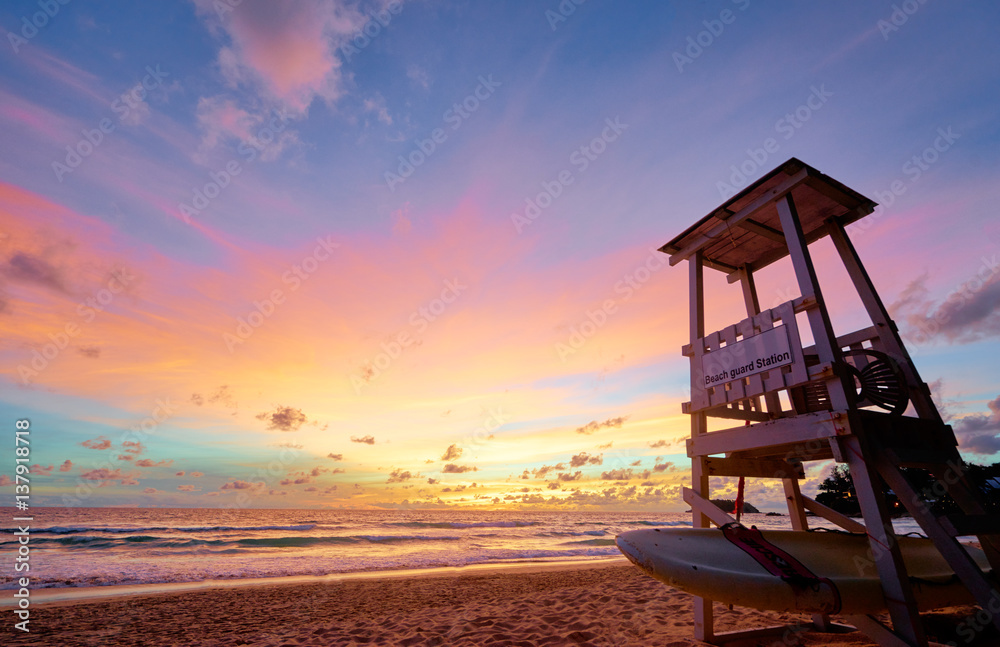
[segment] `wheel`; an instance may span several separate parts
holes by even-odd
[[[843,352],[845,357],[864,358],[865,362],[855,362],[863,368],[859,368],[849,363],[850,369],[855,378],[857,393],[857,407],[874,406],[884,410],[893,415],[902,415],[909,403],[907,382],[896,361],[884,353],[869,349],[863,350],[851,350]]]

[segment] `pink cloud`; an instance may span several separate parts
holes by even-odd
[[[179,485],[177,488],[178,491],[187,492],[196,492],[201,490],[197,486],[189,484]]]
[[[54,465],[52,465],[45,467],[39,464],[35,464],[30,466],[30,472],[34,474],[47,475],[51,475]]]
[[[13,480],[5,474],[0,474],[0,486],[5,486],[13,484]]]
[[[73,464],[71,460],[67,459],[59,468],[59,472],[68,472],[72,470]]]
[[[903,331],[906,341],[918,346],[926,343],[939,336],[958,343],[967,343],[1000,336],[1000,270],[994,254],[992,261],[983,257],[979,270],[941,300],[933,298],[927,286],[928,276],[924,274],[913,280],[900,295],[899,299],[889,307],[895,318],[904,320],[906,326]]]
[[[219,144],[223,138],[228,137],[241,141],[249,140],[253,135],[252,129],[259,120],[237,106],[233,99],[217,98],[200,98],[197,109],[199,125],[206,134],[203,140],[203,145],[207,147],[213,147]]]
[[[100,481],[98,488],[113,484],[116,480],[122,485],[132,485],[139,484],[135,477],[139,475],[135,473],[123,473],[119,467],[113,470],[106,468],[100,468],[85,472],[79,477],[86,480]]]
[[[1000,452],[1000,395],[993,400],[987,402],[988,413],[968,415],[959,419],[954,425],[955,432],[959,439],[961,450],[983,455],[991,455]]]
[[[262,482],[254,483],[241,480],[235,480],[226,483],[218,489],[223,490],[232,490],[255,489],[259,489],[265,486]]]
[[[142,454],[146,447],[140,442],[136,441],[123,441],[122,446],[124,451],[130,454],[137,455]]]
[[[0,119],[28,130],[34,133],[63,150],[65,146],[74,142],[79,136],[79,128],[85,125],[92,127],[97,124],[92,123],[84,124],[62,112],[52,110],[44,104],[33,103],[28,99],[0,90]],[[46,56],[53,63],[39,70],[40,75],[49,77],[50,82],[59,87],[75,90],[95,106],[106,108],[112,100],[112,94],[102,96],[94,90],[101,87],[100,80],[96,77],[55,58]],[[33,57],[36,63],[39,57]]]
[[[79,444],[90,449],[101,450],[109,449],[111,446],[111,441],[103,436],[99,436],[98,438],[84,441]]]
[[[149,467],[168,466],[172,464],[174,460],[163,460],[156,462],[149,459],[143,459],[136,462],[135,465],[138,467]]]
[[[30,105],[20,98],[2,93],[4,100],[0,107],[0,115],[5,121],[12,122],[20,126],[34,131],[53,141],[58,141],[65,136],[63,132],[53,125],[65,120],[51,115],[54,119],[49,119],[44,112],[31,109]]]
[[[252,113],[237,106],[234,100],[222,97],[200,98],[197,108],[197,117],[202,136],[199,161],[204,158],[204,152],[212,149],[221,144],[247,144],[257,150],[261,160],[268,161],[278,158],[285,149],[298,143],[298,138],[291,130],[287,129],[288,114],[273,112],[258,112]]]
[[[229,42],[219,52],[219,64],[224,76],[232,85],[247,84],[259,86],[270,96],[297,113],[305,113],[316,96],[333,103],[342,93],[341,63],[336,49],[358,30],[368,19],[356,9],[340,1],[323,2],[318,0],[244,0],[237,8],[220,17],[216,12],[216,4],[210,0],[195,0],[199,13],[216,33],[225,33]]]

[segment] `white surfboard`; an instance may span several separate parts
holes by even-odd
[[[752,555],[725,537],[720,529],[666,529],[657,528],[625,532],[616,538],[617,545],[627,558],[651,576],[679,589],[712,600],[764,610],[850,614],[875,613],[887,608],[866,535],[793,531],[762,531],[760,535],[765,542],[792,557],[816,577],[812,581],[775,575]],[[920,611],[975,602],[929,539],[900,537],[899,544]],[[982,550],[966,547],[985,572],[990,569]]]

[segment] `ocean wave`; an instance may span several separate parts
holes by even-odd
[[[503,564],[527,562],[556,562],[568,559],[604,558],[621,555],[615,547],[590,545],[558,550],[534,549],[498,549],[481,552],[447,551],[431,553],[409,553],[390,556],[374,555],[345,560],[341,555],[304,556],[291,560],[285,557],[265,558],[243,552],[242,556],[231,550],[212,552],[210,557],[192,550],[165,553],[169,556],[185,556],[184,562],[158,561],[168,568],[152,567],[133,568],[134,564],[122,564],[123,568],[109,568],[82,573],[65,571],[54,573],[48,571],[32,583],[39,588],[64,588],[202,581],[206,579],[230,580],[292,576],[325,576],[334,573],[352,573],[466,566],[480,564]],[[0,573],[0,590],[17,588],[17,580],[13,576]],[[197,573],[186,567],[176,568],[179,563],[187,564],[200,563]],[[195,555],[206,558],[192,560],[187,555]],[[224,559],[214,560],[218,554],[227,554]]]
[[[565,542],[559,545],[567,546],[580,545],[605,546],[615,546],[615,539],[590,539],[588,540],[584,540]]]
[[[462,537],[452,536],[400,535],[352,535],[350,536],[296,537],[262,538],[246,538],[232,541],[220,540],[205,542],[215,545],[223,545],[234,544],[244,546],[279,547],[306,547],[330,544],[384,543],[426,542],[431,541],[460,541]]]
[[[491,521],[487,522],[397,522],[386,524],[392,526],[419,528],[457,529],[495,527],[499,528],[522,527],[528,527],[532,526],[543,525],[542,522],[528,521]]]
[[[531,536],[535,537],[546,538],[577,537],[584,537],[588,536],[599,537],[608,535],[610,531],[602,530],[572,531],[565,531],[554,530],[535,533]],[[484,534],[472,535],[475,537],[493,537],[496,535]]]
[[[687,520],[681,521],[656,521],[639,520],[635,521],[624,522],[627,524],[633,525],[656,526],[692,526],[691,521]]]
[[[371,542],[380,543],[386,542],[391,543],[409,541],[436,541],[440,540],[447,541],[454,541],[461,540],[461,537],[453,536],[427,536],[423,535],[411,536],[381,535],[363,535],[356,538]]]
[[[522,560],[538,560],[542,559],[551,560],[556,560],[568,557],[603,557],[620,555],[620,551],[616,547],[600,545],[588,548],[584,548],[561,550],[537,549],[533,550],[523,550],[511,549],[486,551],[483,556],[469,561],[471,563],[499,563]]]
[[[55,526],[47,528],[36,528],[32,529],[33,534],[45,533],[60,534],[72,534],[88,532],[97,532],[113,534],[123,534],[166,531],[183,532],[213,532],[236,531],[270,531],[274,530],[287,531],[305,531],[314,529],[317,524],[301,524],[295,525],[241,526],[203,526],[181,527],[162,526],[142,527],[129,527],[75,526]],[[13,528],[4,528],[0,532],[16,532]]]
[[[231,539],[184,539],[143,535],[118,538],[76,535],[70,537],[32,538],[32,544],[55,544],[71,548],[84,548],[88,549],[124,547],[138,543],[147,544],[149,549],[160,548],[182,548],[205,547],[215,548],[228,547],[250,547],[305,548],[325,545],[371,543],[395,543],[441,541],[460,541],[462,537],[452,536],[405,535],[366,535],[309,537],[293,536]],[[16,540],[0,542],[0,546],[18,544]]]

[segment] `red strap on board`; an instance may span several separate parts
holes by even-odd
[[[739,477],[737,495],[734,510],[734,514],[738,523],[740,520],[742,515],[744,504],[745,478],[744,476]]]
[[[786,582],[794,589],[796,598],[809,606],[822,606],[824,613],[837,614],[841,608],[841,600],[839,591],[834,583],[827,578],[819,578],[794,557],[764,539],[761,532],[754,526],[749,528],[737,523],[731,523],[721,526],[725,538],[749,555],[770,573]]]

